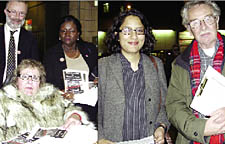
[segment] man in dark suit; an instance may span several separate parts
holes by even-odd
[[[28,8],[26,3],[22,1],[10,1],[6,4],[6,9],[5,7],[4,12],[6,16],[6,22],[3,27],[2,25],[0,28],[0,88],[10,80],[10,75],[6,74],[7,68],[7,64],[9,48],[10,36],[10,31],[15,31],[15,33],[13,34],[15,45],[14,44],[15,50],[15,67],[24,59],[30,58],[31,59],[40,60],[39,55],[39,50],[37,46],[37,42],[33,36],[32,33],[27,31],[23,28],[22,27],[24,23]]]

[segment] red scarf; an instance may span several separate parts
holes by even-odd
[[[198,45],[197,41],[194,41],[190,56],[190,67],[191,79],[192,95],[194,96],[200,83],[200,79],[201,63],[200,56],[198,50]],[[224,52],[224,46],[222,38],[220,34],[218,33],[217,32],[217,37],[219,41],[219,47],[213,61],[213,68],[216,70],[221,73],[221,66],[223,62]],[[211,136],[210,140],[210,144],[223,144],[224,140],[224,135],[222,134],[219,135]],[[193,112],[196,117],[199,118],[198,114],[199,113],[195,111]],[[195,144],[199,144],[201,143],[195,142],[193,143]]]

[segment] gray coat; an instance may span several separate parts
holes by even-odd
[[[120,59],[119,54],[111,55],[111,56],[100,59],[98,63],[99,77],[99,83],[98,98],[99,96],[98,105],[98,131],[99,139],[107,139],[115,142],[122,141],[122,136],[124,116],[125,99],[124,90],[122,70],[122,67]],[[151,61],[148,56],[142,54],[143,58],[143,63],[145,82],[145,88],[146,90],[145,95],[146,103],[146,107],[148,126],[149,135],[153,135],[155,128],[158,123],[163,123],[169,126],[169,123],[167,119],[165,108],[165,98],[167,91],[167,85],[162,62],[159,58],[154,57],[157,63],[158,67],[158,75],[153,63]],[[160,96],[160,87],[161,89],[161,101],[160,110],[159,112]]]

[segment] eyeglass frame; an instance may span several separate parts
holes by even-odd
[[[217,16],[216,16],[212,14],[208,14],[210,15],[206,15],[202,20],[197,19],[191,21],[187,24],[189,25],[191,29],[198,29],[201,25],[202,21],[207,25],[210,25],[214,24],[216,19],[217,19]],[[193,27],[192,25],[191,27],[191,22],[195,22],[193,21],[198,21],[199,22],[198,26]],[[210,24],[207,22],[206,23],[206,18],[211,18],[212,17],[213,18],[213,22]]]
[[[19,13],[19,16],[24,18],[26,15],[26,13],[24,12],[19,12],[15,10],[12,10],[6,9],[7,12],[12,15],[14,16],[18,15],[16,14]]]
[[[135,29],[133,29],[129,27],[123,27],[123,28],[118,31],[118,32],[122,32],[124,36],[125,35],[130,36],[133,30],[134,31],[135,31],[137,35],[141,36],[146,34],[146,31],[144,27],[139,27]],[[132,31],[129,32],[129,34],[125,34],[124,29],[127,28]],[[138,29],[143,29],[143,34],[138,34],[138,30],[137,32]]]
[[[33,75],[23,74],[18,74],[17,78],[18,76],[21,80],[26,81],[30,80],[29,79],[30,77],[33,82],[39,82],[40,80],[40,76]],[[26,78],[22,76],[24,76],[29,76]],[[34,80],[34,78],[35,78],[35,79]]]

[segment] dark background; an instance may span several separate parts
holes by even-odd
[[[126,9],[126,5],[130,4],[133,8],[135,8],[143,13],[148,19],[153,29],[171,29],[177,31],[184,31],[185,29],[182,24],[182,19],[180,15],[181,8],[182,8],[185,2],[183,1],[132,1],[128,2],[126,1],[120,2],[122,1],[115,1],[107,2],[108,3],[109,3],[109,13],[104,13],[103,10],[103,5],[107,1],[99,1],[98,14],[99,12],[99,30],[103,31],[107,31],[107,30],[110,26],[112,24],[113,18],[119,14],[121,6],[125,7]],[[220,29],[225,29],[225,14],[224,16],[225,10],[225,1],[216,1],[221,10],[220,23],[219,21]]]

